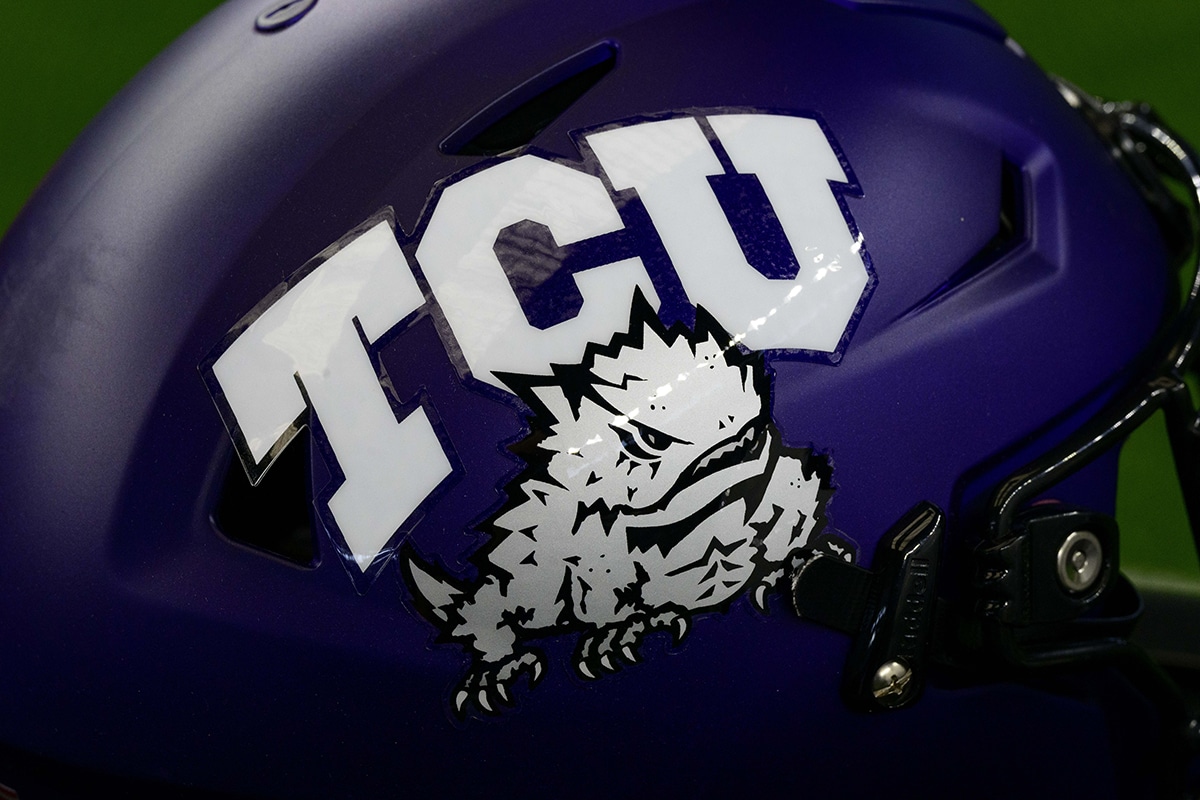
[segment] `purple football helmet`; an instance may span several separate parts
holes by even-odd
[[[794,2],[398,3],[232,1],[183,37],[114,100],[55,168],[0,247],[0,787],[22,796],[217,794],[290,797],[459,796],[749,796],[753,794],[1106,796],[1182,790],[1197,730],[1183,688],[1130,638],[1143,601],[1121,572],[1113,508],[1119,443],[1154,412],[1165,412],[1184,486],[1200,481],[1200,436],[1184,379],[1200,323],[1199,292],[1179,276],[1195,254],[1198,176],[1194,154],[1144,107],[1103,102],[1042,73],[981,10],[957,0],[798,0]]]

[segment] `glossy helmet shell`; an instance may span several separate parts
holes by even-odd
[[[848,638],[794,618],[781,601],[765,621],[741,598],[722,615],[701,616],[679,653],[659,642],[640,665],[591,684],[571,676],[568,644],[549,644],[550,672],[499,719],[452,720],[450,693],[466,667],[462,650],[437,641],[393,558],[366,581],[348,579],[339,548],[310,507],[314,553],[288,560],[247,545],[214,521],[238,461],[200,366],[238,323],[310,259],[386,208],[410,262],[439,190],[453,176],[514,157],[479,144],[477,134],[520,99],[556,85],[554,67],[601,46],[608,71],[519,146],[566,163],[581,157],[571,132],[693,110],[752,109],[819,118],[851,172],[841,204],[864,241],[872,278],[835,358],[769,357],[773,420],[783,441],[827,458],[832,474],[826,518],[867,564],[885,530],[919,500],[951,512],[950,539],[973,539],[971,506],[1010,470],[1049,447],[1127,381],[1173,297],[1166,250],[1154,219],[1099,137],[984,13],[950,0],[767,3],[651,2],[364,3],[321,0],[291,26],[256,30],[261,3],[232,2],[213,13],[152,64],[95,121],[46,180],[0,248],[0,518],[0,739],[14,752],[114,774],[240,793],[350,797],[384,793],[502,794],[535,785],[548,794],[740,793],[780,787],[854,795],[908,785],[928,795],[967,791],[985,774],[997,793],[1093,790],[1112,776],[1045,766],[1094,759],[1110,747],[1102,706],[1007,683],[929,688],[916,708],[890,716],[852,715],[838,689]],[[497,503],[516,463],[503,449],[529,429],[525,408],[480,391],[455,370],[432,323],[418,321],[391,338],[378,355],[399,396],[430,395],[456,451],[455,477],[403,537],[415,549],[461,576],[482,539],[474,527]],[[1110,511],[1115,466],[1105,460],[1056,498]],[[321,448],[312,448],[312,493],[319,495],[338,468]]]

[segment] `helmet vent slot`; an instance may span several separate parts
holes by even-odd
[[[238,458],[232,457],[226,470],[219,499],[213,512],[213,521],[219,531],[230,540],[271,554],[301,566],[313,567],[317,564],[318,550],[311,517],[311,496],[309,484],[310,432],[304,427],[277,457],[257,486],[252,486]]]
[[[900,318],[922,310],[944,296],[956,290],[1015,250],[1028,239],[1027,226],[1028,210],[1025,206],[1024,176],[1020,168],[1005,158],[1001,166],[1001,194],[998,224],[996,234],[986,243],[942,284],[903,313]]]
[[[448,155],[493,156],[525,146],[614,68],[617,60],[617,46],[611,42],[601,42],[551,67],[507,93],[476,114],[441,142],[438,150]]]

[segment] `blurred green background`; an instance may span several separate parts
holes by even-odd
[[[169,0],[151,5],[137,0],[58,0],[51,2],[10,0],[0,3],[0,201],[0,232],[4,231],[58,157],[111,96],[160,50],[218,3],[213,0]],[[1200,1],[1188,0],[1096,0],[1086,3],[1055,3],[1042,0],[985,0],[982,4],[1044,68],[1106,98],[1147,100],[1191,142],[1200,144]],[[1123,530],[1124,566],[1139,583],[1200,594],[1200,567],[1189,539],[1178,486],[1174,481],[1164,429],[1159,424],[1140,431],[1124,450],[1117,512]]]
[[[168,0],[153,4],[138,0],[52,0],[0,0],[0,232],[5,231],[43,176],[106,102],[161,50],[206,13],[220,4],[217,0]]]

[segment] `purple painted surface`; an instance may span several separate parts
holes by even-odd
[[[501,719],[450,723],[449,691],[467,664],[458,649],[432,643],[433,629],[411,609],[394,564],[360,597],[324,538],[320,567],[303,571],[224,540],[208,520],[230,445],[196,366],[237,320],[294,269],[385,205],[412,234],[436,184],[477,160],[440,155],[437,143],[482,107],[543,69],[607,37],[620,45],[619,66],[534,140],[535,147],[573,159],[570,131],[625,118],[692,108],[749,107],[820,113],[853,168],[863,195],[845,199],[869,251],[879,282],[839,365],[774,358],[774,418],[788,446],[813,446],[834,464],[829,524],[856,541],[867,564],[883,531],[916,501],[930,500],[952,513],[951,538],[970,539],[978,521],[960,512],[970,476],[1011,467],[1054,444],[1070,415],[1117,389],[1158,326],[1170,283],[1155,223],[1104,148],[1034,66],[1005,48],[972,8],[929,3],[938,13],[868,13],[832,3],[614,3],[582,9],[551,2],[411,3],[384,11],[363,4],[322,0],[298,25],[267,37],[253,31],[261,3],[236,1],[218,10],[155,62],[93,124],[51,175],[0,246],[0,453],[0,740],[20,749],[100,769],[217,789],[303,796],[507,792],[534,784],[550,795],[739,794],[766,789],[945,796],[985,773],[998,797],[1023,791],[1112,794],[1103,768],[1063,774],[1047,764],[1107,762],[1106,707],[1088,703],[1090,690],[1115,688],[1093,675],[1064,696],[1010,684],[930,688],[914,710],[890,715],[851,715],[837,695],[848,638],[797,620],[779,597],[765,620],[740,599],[728,614],[703,617],[677,652],[653,639],[642,664],[586,685],[565,668],[571,642],[546,642],[553,671]],[[423,388],[432,396],[464,470],[411,535],[416,546],[458,569],[479,538],[465,529],[502,499],[497,490],[518,466],[499,446],[522,433],[523,415],[462,385],[426,319],[393,338],[381,355],[402,399]],[[969,281],[914,311],[997,232],[1003,159],[1022,168],[1029,240]],[[1063,497],[1105,510],[1115,465],[1103,463]]]

